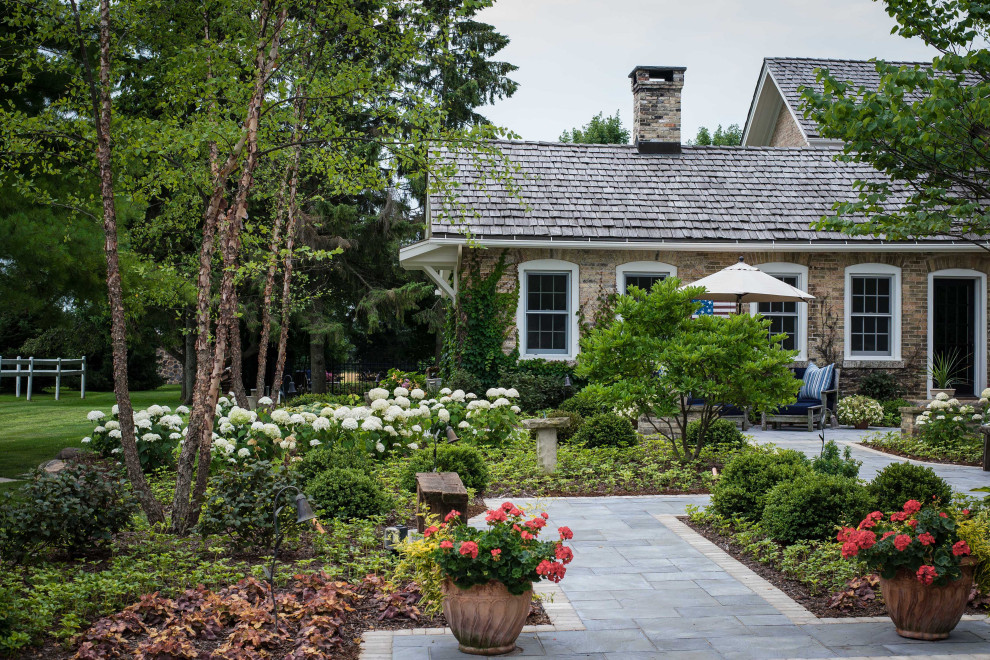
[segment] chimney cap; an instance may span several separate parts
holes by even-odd
[[[662,74],[672,72],[681,72],[686,71],[686,66],[659,66],[637,65],[630,73],[628,77],[630,78],[634,78],[637,71],[645,71],[651,74]]]

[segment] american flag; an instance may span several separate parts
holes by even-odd
[[[694,302],[700,303],[701,307],[696,313],[692,315],[692,318],[705,315],[728,316],[736,313],[736,303],[732,302],[718,302],[707,300],[695,300]]]

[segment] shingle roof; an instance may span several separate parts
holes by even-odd
[[[788,105],[792,108],[803,130],[808,138],[819,138],[817,122],[804,117],[801,111],[801,95],[798,88],[804,86],[822,91],[823,87],[816,79],[816,69],[825,68],[838,80],[851,82],[856,87],[862,86],[874,90],[879,87],[880,75],[876,72],[876,62],[857,60],[796,58],[765,58],[764,62]],[[916,66],[931,67],[932,62],[896,62],[890,61],[886,63],[898,66]]]
[[[837,150],[809,148],[718,147],[685,146],[679,155],[643,155],[632,145],[594,145],[515,141],[501,141],[494,143],[530,177],[515,176],[528,210],[502,186],[483,176],[477,164],[463,152],[453,156],[457,163],[458,203],[475,212],[463,217],[463,225],[477,238],[542,238],[602,241],[684,240],[795,241],[819,240],[870,241],[870,237],[853,238],[841,233],[812,231],[809,225],[828,213],[834,201],[854,198],[853,181],[881,176],[867,165],[833,161]],[[440,238],[460,235],[444,214],[463,216],[463,210],[446,204],[440,195],[431,196],[432,235]]]

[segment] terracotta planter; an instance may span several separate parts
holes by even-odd
[[[965,611],[973,581],[976,560],[967,556],[962,563],[962,578],[943,586],[926,585],[918,581],[912,572],[902,569],[893,579],[880,578],[880,588],[890,617],[894,623],[898,634],[909,639],[936,640],[945,639],[956,626]]]
[[[460,589],[449,579],[444,582],[444,613],[453,634],[458,641],[460,652],[478,655],[498,655],[515,651],[515,644],[530,610],[532,595],[531,588],[519,596],[510,594],[503,584],[494,580],[484,585],[477,585],[465,590]]]
[[[934,400],[939,393],[944,393],[951,398],[954,396],[955,390],[954,388],[941,389],[937,388],[930,388],[929,391],[930,398]]]
[[[854,426],[855,429],[860,430],[864,430],[869,428],[869,421],[858,421]]]

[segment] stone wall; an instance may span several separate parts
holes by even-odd
[[[156,356],[158,365],[157,372],[160,377],[164,380],[166,384],[181,384],[182,380],[182,363],[162,348],[156,349]]]
[[[747,264],[786,262],[808,266],[808,291],[817,298],[808,307],[808,357],[820,364],[833,360],[842,366],[841,389],[843,394],[854,393],[860,378],[874,370],[886,370],[896,375],[906,388],[908,398],[926,398],[928,272],[950,268],[966,268],[990,274],[990,258],[979,254],[936,255],[929,253],[847,252],[809,253],[738,252],[702,252],[627,250],[604,250],[549,248],[505,249],[507,267],[498,288],[510,292],[517,284],[519,263],[539,259],[558,259],[573,262],[579,266],[581,318],[585,321],[592,319],[598,306],[605,296],[616,291],[616,265],[635,261],[655,261],[677,266],[677,276],[690,283],[730,265],[743,256]],[[878,263],[901,267],[901,360],[895,362],[859,360],[844,362],[844,305],[845,269],[848,265]],[[482,275],[490,273],[503,251],[499,249],[465,249],[465,264],[477,259]],[[516,333],[511,333],[503,348],[508,351],[515,347]]]
[[[777,147],[804,147],[808,146],[806,141],[797,123],[786,105],[782,103],[770,141],[770,146]]]

